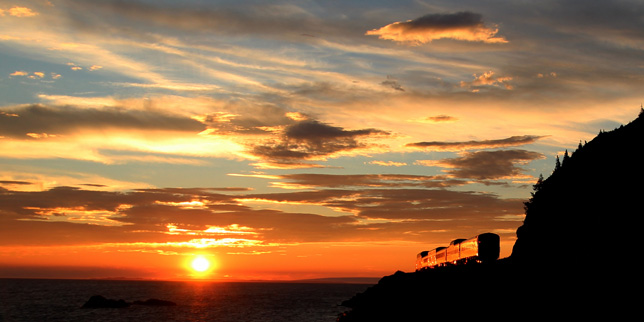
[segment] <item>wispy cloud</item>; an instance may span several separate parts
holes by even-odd
[[[228,35],[268,36],[273,38],[306,40],[309,36],[322,33],[340,35],[342,29],[336,25],[344,25],[348,22],[338,19],[336,24],[329,23],[308,12],[307,8],[296,4],[264,4],[260,3],[250,4],[239,7],[222,4],[215,7],[202,5],[187,6],[174,4],[170,5],[160,4],[152,4],[141,1],[105,1],[90,4],[83,1],[70,1],[78,8],[85,12],[84,17],[76,17],[75,23],[80,27],[87,27],[91,29],[106,25],[112,19],[119,19],[129,24],[135,22],[142,23],[151,28],[172,29],[203,33],[214,33]],[[95,17],[94,22],[86,17]]]
[[[476,140],[460,142],[445,142],[431,141],[411,143],[407,144],[408,147],[421,148],[430,151],[459,151],[473,149],[484,149],[505,147],[516,146],[534,143],[534,142],[543,137],[544,136],[524,135],[522,136],[514,136],[502,139],[485,140],[475,141]]]
[[[452,116],[446,115],[439,115],[435,116],[431,116],[424,119],[424,121],[429,122],[439,123],[448,122],[452,122],[457,121],[457,118]]]
[[[432,176],[414,175],[392,174],[367,174],[361,175],[357,174],[347,175],[340,175],[303,173],[301,174],[295,174],[276,176],[283,181],[278,182],[272,182],[277,186],[283,188],[296,187],[302,189],[337,188],[353,188],[376,187],[405,188],[413,187],[420,188],[443,188],[459,186],[467,183],[464,181],[458,180],[454,180],[445,176]]]
[[[466,179],[469,178],[481,180],[495,180],[502,179],[531,178],[525,174],[525,170],[517,166],[517,164],[525,164],[531,161],[545,158],[544,154],[523,150],[501,150],[497,151],[481,151],[466,153],[462,157],[431,161],[418,161],[423,165],[443,167],[449,169],[444,171],[456,178]]]
[[[4,137],[0,142],[5,157],[14,158],[51,158],[62,157],[67,159],[88,160],[109,164],[115,164],[127,161],[190,164],[200,164],[200,160],[189,160],[184,157],[204,157],[217,155],[234,157],[244,149],[242,144],[226,138],[200,134],[206,129],[206,125],[190,117],[172,113],[159,109],[131,109],[111,106],[79,108],[75,106],[24,105],[11,108],[5,113],[0,115],[0,136]],[[151,153],[151,155],[143,155],[139,153]],[[109,151],[121,151],[115,154]]]
[[[10,76],[27,76],[28,74],[28,72],[22,71],[16,71],[12,73],[11,72]]]
[[[369,164],[371,164],[383,166],[394,166],[398,167],[402,166],[406,166],[408,164],[405,162],[385,161],[382,161],[376,160],[374,161],[370,161]]]
[[[350,179],[354,186],[373,187],[365,190],[335,189],[265,194],[242,193],[224,194],[236,190],[229,188],[194,188],[140,189],[127,192],[114,192],[107,190],[97,190],[89,186],[83,188],[62,186],[39,191],[9,190],[28,182],[2,181],[1,195],[3,212],[0,238],[5,245],[64,244],[126,243],[143,240],[153,243],[181,243],[185,246],[200,247],[231,246],[214,240],[242,239],[266,245],[299,242],[344,241],[361,239],[370,240],[401,240],[400,232],[411,229],[407,220],[415,220],[414,225],[444,229],[459,230],[453,223],[468,218],[496,217],[498,213],[515,213],[522,206],[518,200],[502,200],[495,196],[419,188],[429,178],[392,175],[387,176]],[[301,212],[295,213],[260,207],[249,207],[255,201],[273,202],[275,206],[292,204],[322,206],[346,214],[329,216]],[[341,182],[342,175],[332,178],[309,176],[319,186],[336,186],[331,181]],[[387,186],[392,188],[401,183],[406,189],[382,189]],[[55,235],[41,233],[48,230],[59,232]],[[411,235],[411,241],[420,237]]]
[[[512,77],[508,76],[499,77],[495,76],[493,71],[489,71],[477,76],[478,75],[474,74],[474,80],[469,82],[465,81],[461,81],[460,84],[461,87],[470,88],[477,88],[481,86],[501,86],[507,90],[511,90],[514,88],[511,84]]]
[[[0,117],[0,135],[9,137],[20,138],[29,133],[67,134],[90,130],[119,128],[124,129],[151,130],[178,131],[186,131],[197,133],[205,129],[204,125],[192,119],[174,115],[167,114],[161,111],[150,111],[132,110],[114,107],[96,108],[78,108],[71,106],[26,105],[12,109],[11,113],[19,116],[14,118]]]
[[[7,15],[20,18],[37,16],[39,13],[31,9],[26,7],[15,6],[8,9],[0,9],[0,17]]]

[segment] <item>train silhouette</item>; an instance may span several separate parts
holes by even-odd
[[[483,233],[468,239],[458,239],[454,240],[446,247],[440,247],[427,251],[423,251],[417,254],[416,263],[416,271],[451,265],[462,265],[474,263],[487,263],[496,261],[499,257],[500,253],[500,239],[498,235],[493,233]]]

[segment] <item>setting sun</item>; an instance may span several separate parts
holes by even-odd
[[[201,256],[197,256],[192,262],[191,265],[192,269],[193,269],[198,272],[203,272],[207,271],[210,267],[210,262],[205,257]]]

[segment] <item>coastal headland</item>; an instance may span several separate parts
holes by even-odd
[[[532,197],[525,202],[525,221],[517,230],[517,238],[511,256],[486,264],[441,267],[417,272],[398,272],[382,278],[377,284],[341,304],[351,309],[337,318],[342,322],[369,321],[412,321],[442,318],[471,319],[492,318],[506,320],[569,318],[605,318],[613,320],[632,315],[639,308],[636,303],[641,277],[637,274],[638,238],[643,233],[636,222],[642,213],[641,195],[644,176],[642,150],[644,143],[644,108],[638,117],[630,123],[609,131],[601,130],[592,141],[582,143],[572,152],[565,151],[562,157],[557,156],[555,168],[549,177],[540,179],[534,186]]]

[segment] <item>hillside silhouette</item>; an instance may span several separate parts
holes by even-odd
[[[591,257],[601,262],[606,261],[597,257],[599,251],[615,253],[626,250],[621,243],[632,237],[635,219],[643,214],[642,207],[642,192],[644,157],[644,108],[635,120],[610,132],[601,131],[592,141],[580,145],[569,155],[567,150],[561,159],[558,156],[554,171],[547,179],[541,179],[535,184],[532,198],[525,203],[526,216],[523,224],[517,231],[517,238],[511,257],[535,265],[542,264],[541,255],[544,247],[560,247],[561,243],[576,240],[591,247],[579,247],[573,252],[559,252],[551,255],[555,260],[585,266]]]
[[[591,142],[580,142],[577,149],[557,157],[553,172],[546,178],[540,177],[529,200],[525,202],[525,221],[517,230],[517,237],[511,256],[488,265],[452,266],[411,273],[399,272],[382,278],[377,284],[343,303],[350,310],[337,319],[342,322],[365,321],[390,321],[433,320],[438,318],[515,320],[569,318],[577,320],[588,318],[618,320],[639,312],[641,285],[638,260],[641,256],[637,242],[642,234],[638,219],[644,215],[642,208],[644,125],[644,108],[638,117],[628,124],[609,131],[601,130]]]

